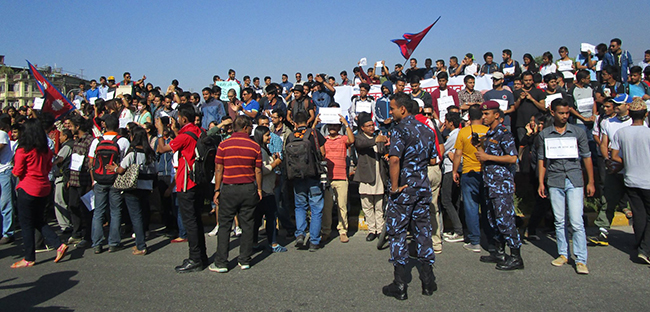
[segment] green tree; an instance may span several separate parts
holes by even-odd
[[[13,69],[7,66],[1,66],[0,69],[0,74],[8,74],[6,75],[10,76],[14,74]]]

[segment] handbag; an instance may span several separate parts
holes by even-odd
[[[131,190],[136,189],[137,185],[138,178],[139,172],[139,165],[133,162],[126,170],[124,174],[119,174],[113,184],[113,187],[118,190]],[[133,157],[137,159],[137,153]]]

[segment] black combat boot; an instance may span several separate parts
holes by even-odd
[[[511,255],[507,257],[505,262],[496,264],[496,269],[501,270],[509,270],[524,269],[524,263],[522,258],[521,257],[520,252],[520,248],[511,248]]]
[[[405,300],[408,298],[407,293],[407,289],[408,287],[405,281],[406,279],[406,270],[404,265],[398,264],[394,266],[394,281],[390,284],[383,287],[382,291],[384,295],[393,297],[399,300]]]
[[[502,263],[506,261],[505,246],[505,242],[500,242],[496,241],[495,251],[490,251],[490,255],[486,256],[481,256],[480,259],[481,262],[490,263],[498,263],[496,264]]]
[[[422,283],[422,294],[428,296],[432,296],[433,292],[437,290],[437,285],[435,281],[435,277],[431,263],[423,263],[420,274],[420,279]]]

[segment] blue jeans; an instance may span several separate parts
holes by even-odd
[[[569,219],[573,233],[573,251],[579,263],[587,264],[587,247],[585,229],[583,219],[583,187],[574,187],[568,178],[566,178],[564,188],[549,187],[549,191],[550,199],[555,219],[556,237],[557,245],[559,254],[569,258],[568,249],[567,231],[565,228],[565,211],[568,206]]]
[[[172,193],[171,197],[173,203],[172,208],[172,212],[173,216],[177,216],[176,217],[178,229],[178,237],[184,239],[188,238],[187,237],[187,233],[183,224],[178,204],[176,193]]]
[[[95,209],[92,222],[92,247],[96,247],[101,245],[104,238],[103,225],[105,212],[109,208],[110,216],[108,243],[109,246],[116,246],[120,244],[121,238],[120,233],[121,211],[122,197],[121,192],[113,188],[112,185],[106,185],[94,184],[95,202]]]
[[[479,205],[484,202],[483,195],[483,182],[481,172],[470,172],[461,175],[461,190],[463,198],[463,203],[467,228],[467,236],[470,243],[476,245],[480,244],[480,228]]]
[[[13,214],[14,206],[13,208],[14,194],[14,187],[11,170],[8,169],[1,173],[0,174],[0,211],[2,222],[2,237],[11,237],[14,235],[13,224]]]
[[[142,250],[146,249],[145,232],[143,223],[142,210],[143,203],[145,199],[144,197],[149,195],[151,191],[135,189],[137,190],[124,191],[124,197],[128,212],[132,223],[133,231],[135,235],[135,244],[138,250]]]
[[[307,223],[306,219],[307,215],[307,209],[311,209],[311,219],[309,232],[310,236],[310,243],[317,245],[320,244],[320,234],[322,219],[322,212],[324,204],[324,196],[318,179],[308,178],[306,179],[297,179],[293,181],[294,186],[295,204],[296,231],[295,236],[305,236],[306,232]]]

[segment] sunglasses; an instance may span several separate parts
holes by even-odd
[[[424,116],[431,116],[434,114],[430,113],[423,113]]]

